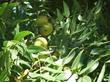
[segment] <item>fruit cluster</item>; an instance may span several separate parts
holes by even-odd
[[[37,24],[39,27],[39,31],[42,36],[47,36],[51,34],[53,30],[53,26],[52,25],[49,21],[49,18],[47,16],[43,15],[39,16],[38,16],[37,20]]]

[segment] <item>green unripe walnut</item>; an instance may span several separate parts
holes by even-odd
[[[48,17],[44,15],[40,15],[42,16],[38,16],[36,23],[37,21],[37,25],[41,26],[47,23],[48,23]]]
[[[53,29],[53,27],[51,23],[47,23],[43,25],[39,28],[39,31],[42,36],[47,36],[52,33]]]
[[[34,43],[35,46],[44,47],[42,48],[47,48],[48,44],[47,40],[43,37],[39,37],[39,39],[38,37]]]

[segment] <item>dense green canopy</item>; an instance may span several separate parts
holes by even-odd
[[[110,82],[110,70],[109,72],[110,66],[110,27],[109,29],[110,23],[110,15],[109,17],[110,9],[110,0],[14,0],[6,1],[0,0],[0,82]]]

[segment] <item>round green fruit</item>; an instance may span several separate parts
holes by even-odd
[[[48,24],[45,24],[41,27],[39,29],[40,34],[43,36],[47,36],[52,33],[53,29],[53,27],[51,23],[46,23]]]
[[[47,23],[48,23],[48,17],[44,15],[40,15],[42,16],[38,16],[37,21],[36,21],[39,26],[41,26]]]
[[[48,41],[43,37],[39,37],[39,39],[38,37],[34,43],[35,46],[44,47],[42,48],[47,48],[48,44]]]

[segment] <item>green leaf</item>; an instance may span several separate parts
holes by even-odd
[[[73,0],[73,9],[72,7],[73,11],[72,9],[74,15],[75,14],[77,14],[75,13],[80,11],[80,5],[78,1],[77,0]]]
[[[0,51],[0,59],[3,55],[3,51]]]
[[[24,51],[22,47],[18,45],[16,45],[18,52],[23,55],[24,53]]]
[[[7,78],[8,74],[8,73],[7,69],[6,69],[2,70],[2,72],[0,74],[0,82],[5,82],[3,81]]]
[[[47,80],[51,81],[55,81],[55,77],[52,76],[47,73],[43,74],[40,74],[40,78],[41,77]]]
[[[70,63],[72,59],[73,59],[75,55],[75,51],[73,51],[77,48],[73,48],[65,58],[64,57],[63,63],[64,65]]]
[[[70,15],[70,13],[68,5],[63,1],[64,11],[64,16],[69,17]]]
[[[23,71],[23,68],[21,66],[17,65],[13,65],[13,67],[12,67],[14,72],[19,74],[19,73]]]
[[[91,78],[88,76],[83,76],[85,77],[80,77],[77,82],[92,82]]]
[[[101,12],[102,6],[101,1],[99,0],[99,1],[96,5],[96,9],[95,7],[96,11],[95,9],[95,15],[99,14]]]
[[[45,79],[49,81],[54,81],[55,82],[55,77],[53,77],[47,73],[43,74],[38,74],[34,72],[33,73],[31,72],[30,71],[29,76],[32,78],[38,78],[39,77]]]
[[[1,5],[0,8],[0,16],[4,14],[4,12],[6,9],[8,5],[8,1],[7,3],[0,4]]]
[[[70,26],[70,19],[68,18],[64,21],[66,21],[63,25],[63,27],[64,33],[69,34],[70,34],[69,28]]]
[[[67,78],[66,78],[64,73],[62,73],[57,76],[56,77],[57,80],[62,80],[63,81],[69,79]]]
[[[17,35],[15,34],[19,33],[20,28],[19,23],[18,23],[15,28],[13,32],[14,35]]]
[[[102,82],[105,72],[106,68],[106,65],[104,64],[101,71],[97,80],[97,82]]]
[[[58,65],[53,61],[51,57],[46,58],[48,59],[42,59],[41,61],[46,63],[56,66],[60,66]],[[61,70],[62,70],[62,69],[61,68]]]
[[[93,60],[95,61],[91,62],[91,64],[90,64],[85,68],[81,70],[79,74],[81,75],[82,74],[87,72],[87,74],[89,69],[90,71],[89,72],[93,71],[93,68],[91,71],[92,66],[93,66],[97,63],[99,59],[96,59],[98,60]]]
[[[46,80],[42,79],[41,78],[41,82],[46,82]]]
[[[18,33],[17,33],[14,38],[14,40],[18,40],[19,41],[23,39],[25,37],[31,34],[34,36],[34,34],[32,32],[28,31],[22,31]]]
[[[18,62],[20,66],[28,68],[31,68],[30,64],[28,64],[30,63],[23,60],[19,60],[16,62]]]
[[[72,64],[71,69],[72,67],[72,71],[73,70],[79,69],[82,65],[82,61],[81,63],[82,55],[84,54],[81,54],[85,51],[83,50],[82,49],[76,57]]]
[[[14,62],[15,58],[16,60],[17,58],[18,51],[13,49],[10,49],[11,57]]]
[[[99,64],[98,60],[93,66],[86,71],[86,74],[93,72],[99,65]],[[94,63],[94,60],[93,60],[89,62],[87,66],[87,67],[91,65],[93,61]]]
[[[109,60],[105,62],[108,63],[106,64],[110,63],[110,60]]]
[[[3,44],[4,47],[11,47],[14,43],[11,41],[4,41]]]
[[[60,73],[63,72],[55,69],[54,69],[47,67],[42,67],[40,68],[49,72],[56,73]]]
[[[19,3],[17,2],[15,3],[11,3],[7,6],[10,8],[12,8],[18,6]]]
[[[57,19],[58,21],[62,21],[63,17],[63,16],[60,11],[61,10],[57,9]]]
[[[110,74],[109,72],[108,82],[110,82]]]
[[[78,77],[78,75],[77,74],[73,74],[67,81],[68,82],[76,82],[76,80]]]
[[[32,45],[30,45],[29,47],[28,45],[27,52],[32,53],[37,53],[43,51],[44,49],[40,47]]]

